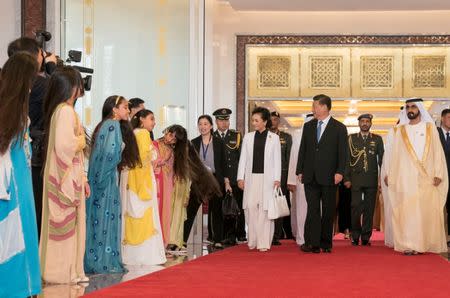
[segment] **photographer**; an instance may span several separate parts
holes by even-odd
[[[49,76],[56,68],[57,57],[53,54],[46,54],[35,39],[26,37],[22,37],[11,42],[8,47],[8,56],[10,57],[18,52],[27,52],[36,58],[40,71],[34,81],[30,94],[29,102],[30,134],[32,141],[32,156],[31,160],[32,166],[32,172],[33,190],[35,201],[36,214],[38,230],[38,235],[40,235],[41,222],[43,182],[41,175],[42,170],[43,148],[44,133],[43,101],[45,95],[47,91]]]

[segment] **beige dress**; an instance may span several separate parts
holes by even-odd
[[[85,146],[85,136],[78,117],[73,107],[64,103],[58,106],[53,114],[51,121],[44,178],[42,226],[40,247],[41,269],[42,277],[45,282],[61,284],[70,283],[85,277],[83,265],[83,261],[85,250],[85,198],[84,185],[86,181],[84,170],[84,159],[83,150]]]

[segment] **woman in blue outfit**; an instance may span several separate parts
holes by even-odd
[[[5,64],[0,75],[0,120],[1,124],[0,129],[0,297],[26,297],[41,293],[41,285],[36,218],[32,185],[30,160],[31,154],[29,135],[27,130],[28,122],[28,102],[30,89],[38,70],[36,58],[26,53],[16,53]]]
[[[125,271],[122,263],[121,250],[121,207],[118,169],[123,166],[133,165],[139,156],[136,143],[134,159],[129,157],[130,146],[123,147],[123,141],[129,133],[133,134],[128,122],[129,113],[127,100],[121,96],[110,96],[105,101],[102,112],[102,120],[95,129],[92,140],[93,147],[90,159],[88,177],[91,187],[91,197],[87,200],[86,213],[86,249],[84,263],[85,273],[120,273]]]

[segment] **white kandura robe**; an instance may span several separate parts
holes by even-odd
[[[401,252],[409,250],[420,252],[428,252],[439,253],[447,250],[444,220],[444,210],[448,188],[448,177],[444,152],[434,123],[427,123],[423,122],[419,124],[399,126],[395,134],[390,163],[387,170],[389,185],[389,198],[392,205],[394,238],[394,249]],[[435,176],[443,181],[437,186],[433,185]]]
[[[288,178],[287,184],[296,186],[295,192],[291,193],[291,224],[293,236],[294,236],[298,245],[301,245],[305,243],[304,236],[304,230],[307,212],[307,204],[306,197],[304,189],[304,185],[298,179],[296,174],[296,170],[298,161],[298,155],[303,129],[293,136],[293,142],[290,156]]]
[[[392,208],[389,197],[388,187],[385,183],[384,178],[386,178],[388,165],[390,164],[392,149],[394,135],[397,128],[395,127],[388,131],[386,138],[385,145],[385,150],[381,169],[380,174],[380,181],[383,200],[384,216],[384,231],[385,245],[389,247],[394,247],[394,238],[392,224]]]
[[[278,135],[269,131],[266,140],[264,155],[264,172],[262,179],[257,178],[254,182],[254,176],[260,176],[252,174],[253,162],[253,152],[255,132],[251,132],[245,135],[243,140],[241,154],[239,163],[237,180],[244,180],[243,207],[247,224],[249,226],[248,237],[248,244],[249,248],[266,249],[270,249],[274,230],[274,221],[267,218],[268,201],[273,199],[274,182],[281,180],[281,146]]]

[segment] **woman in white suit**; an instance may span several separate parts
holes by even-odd
[[[242,146],[238,170],[238,186],[244,191],[243,202],[243,206],[246,222],[248,226],[248,245],[251,250],[256,248],[260,251],[269,251],[274,233],[274,224],[273,220],[268,219],[268,202],[273,199],[273,189],[280,186],[281,172],[281,147],[278,135],[273,133],[267,129],[271,127],[270,118],[270,113],[268,109],[261,107],[257,107],[252,112],[252,125],[255,131],[245,135]]]

